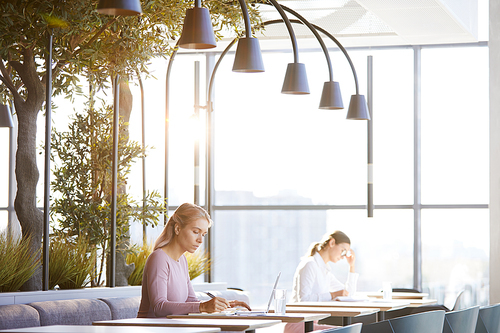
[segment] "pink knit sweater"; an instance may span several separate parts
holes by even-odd
[[[200,302],[197,298],[189,278],[187,260],[183,254],[178,261],[174,260],[161,249],[156,249],[148,258],[144,270],[142,284],[142,296],[137,318],[154,317],[163,317],[173,314],[177,314],[198,313]]]

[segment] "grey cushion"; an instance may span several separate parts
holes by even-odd
[[[4,305],[0,306],[0,329],[9,329],[29,327],[40,326],[40,320],[39,313],[32,307],[28,305],[22,304],[15,304],[11,305]]]
[[[141,296],[134,297],[120,297],[100,298],[100,300],[106,303],[109,307],[111,311],[112,320],[132,318],[136,318],[137,316],[140,303],[141,299]]]
[[[107,304],[97,299],[75,299],[71,300],[66,300],[50,301],[36,302],[28,304],[37,310],[40,316],[40,322],[41,326],[54,325],[92,325],[93,321],[111,320],[111,311]]]

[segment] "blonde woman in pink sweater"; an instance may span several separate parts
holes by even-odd
[[[183,203],[169,219],[163,231],[156,241],[153,253],[148,257],[144,270],[142,284],[142,296],[138,314],[138,318],[151,317],[164,317],[168,315],[204,312],[212,313],[222,311],[229,307],[242,306],[250,309],[246,303],[239,301],[229,301],[220,297],[215,297],[205,302],[201,302],[197,299],[188,274],[188,267],[185,252],[193,253],[203,244],[203,239],[212,223],[209,215],[203,208],[193,204]]]

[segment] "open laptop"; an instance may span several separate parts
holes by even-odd
[[[236,311],[235,314],[237,315],[244,316],[261,315],[265,315],[269,312],[272,301],[274,298],[275,289],[277,288],[278,283],[281,273],[282,272],[279,272],[275,281],[268,303],[267,309],[264,311]]]

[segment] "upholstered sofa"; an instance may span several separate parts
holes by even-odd
[[[131,297],[113,297],[86,299],[74,299],[47,301],[34,302],[26,304],[20,304],[0,305],[0,329],[8,329],[39,326],[56,325],[90,325],[95,321],[110,320],[132,318],[136,317],[140,302],[141,296],[135,296]],[[232,300],[240,300],[249,303],[249,298],[247,294],[241,291],[228,289],[221,291],[211,291],[212,294]],[[203,301],[210,299],[204,292],[196,292],[198,298]]]

